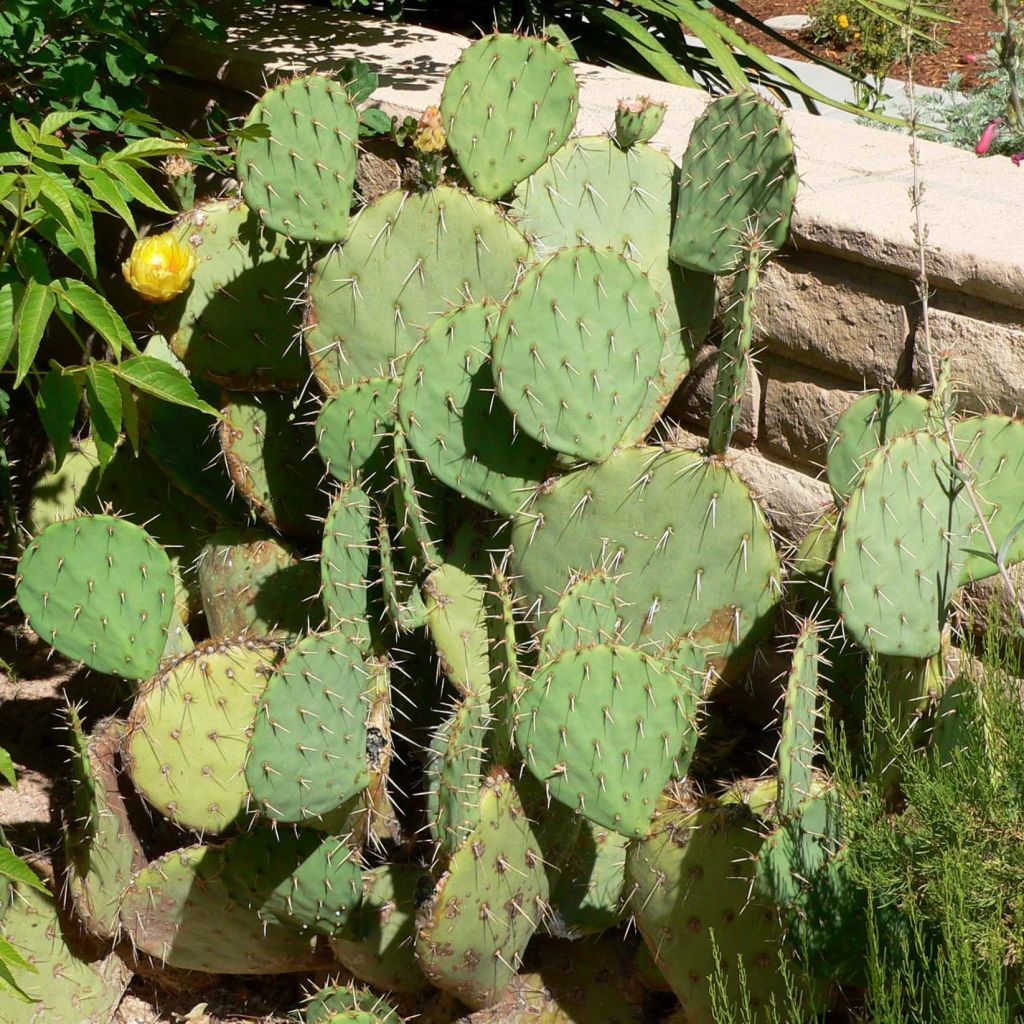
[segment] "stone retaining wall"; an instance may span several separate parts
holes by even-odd
[[[912,179],[907,137],[795,112],[786,114],[797,146],[801,180],[791,246],[767,269],[759,306],[757,375],[750,387],[734,457],[737,470],[760,493],[780,534],[794,541],[830,497],[820,477],[830,427],[841,410],[859,391],[884,385],[919,386],[927,379],[920,355],[920,310],[913,276],[917,260],[908,190]],[[921,174],[926,186],[924,216],[928,231],[928,269],[933,293],[931,324],[934,345],[951,349],[965,407],[1016,413],[1024,396],[1024,171],[1002,157],[984,159],[944,145],[921,143]],[[180,37],[171,42],[166,58],[195,77],[191,83],[179,78],[156,102],[198,109],[210,94],[243,110],[267,82],[286,72],[331,69],[353,56],[368,62],[382,78],[377,97],[390,113],[416,113],[439,99],[443,76],[467,40],[419,28],[370,23],[325,9],[269,5],[239,12],[228,9],[229,43],[216,45]],[[584,133],[607,129],[618,98],[646,94],[669,104],[665,124],[655,140],[678,158],[707,97],[696,91],[580,64],[581,112],[577,128]],[[685,427],[699,430],[705,425],[714,373],[714,350],[706,346],[669,411]]]

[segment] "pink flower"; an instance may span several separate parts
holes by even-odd
[[[1024,151],[1022,151],[1011,155],[1011,159],[1012,163],[1016,166],[1020,166],[1024,161]]]
[[[976,155],[982,156],[986,154],[995,140],[998,136],[1003,122],[1001,118],[996,118],[989,122],[982,134],[975,148]]]

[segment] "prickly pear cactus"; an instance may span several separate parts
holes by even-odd
[[[121,908],[121,929],[137,951],[150,955],[170,967],[216,974],[270,974],[310,969],[318,963],[310,936],[289,927],[268,924],[257,911],[237,903],[224,881],[224,854],[219,847],[196,845],[166,854],[137,873],[124,895]]]
[[[528,259],[528,244],[519,232],[493,206],[455,188],[443,186],[421,195],[392,191],[363,209],[353,221],[344,246],[333,250],[313,267],[304,337],[315,376],[326,394],[371,377],[400,376],[406,357],[435,317],[463,303],[504,297],[514,283],[520,264]]]
[[[146,859],[137,836],[130,823],[126,805],[118,785],[119,767],[117,760],[124,734],[124,721],[110,718],[99,723],[90,735],[86,736],[76,707],[68,708],[69,749],[72,763],[73,798],[65,826],[68,891],[77,916],[90,933],[109,942],[117,936],[121,894],[130,882],[134,872],[145,866]]]
[[[547,447],[595,463],[611,454],[640,408],[657,373],[664,342],[658,299],[648,279],[629,261],[615,253],[583,246],[561,251],[529,269],[504,307],[496,327],[492,359],[492,374],[498,396],[512,413],[517,427]]]
[[[680,189],[670,251],[672,259],[687,269],[716,274],[729,273],[739,265],[741,249],[738,244],[744,234],[755,234],[768,251],[779,249],[787,240],[798,183],[792,137],[779,111],[751,90],[714,100],[694,124],[681,165]]]
[[[474,193],[491,200],[503,197],[515,184],[531,174],[568,139],[578,112],[578,85],[568,61],[552,44],[540,39],[494,33],[468,46],[446,78],[440,108],[449,145]]]
[[[327,76],[316,74],[296,78],[272,88],[255,104],[244,127],[262,126],[269,133],[264,137],[247,138],[238,145],[236,165],[243,196],[268,228],[293,239],[323,243],[342,242],[346,236],[357,161],[358,116],[343,84]]]
[[[622,638],[625,643],[655,645],[691,634],[723,655],[742,649],[766,633],[781,592],[778,559],[763,513],[742,483],[725,467],[689,451],[637,448],[619,452],[601,464],[565,474],[539,494],[529,512],[516,518],[512,534],[513,560],[522,594],[539,608],[542,624],[572,577],[599,566],[618,578],[617,593],[623,608]]]
[[[240,639],[232,642],[213,640],[200,645],[172,663],[143,687],[129,715],[123,751],[135,787],[158,811],[175,823],[205,834],[222,832],[238,820],[249,802],[244,770],[248,742],[264,692],[280,649],[265,642]]]
[[[365,696],[370,684],[370,674],[356,645],[339,632],[308,636],[293,647],[274,674],[267,688],[253,725],[243,777],[251,789],[252,806],[271,821],[299,823],[336,811],[348,800],[362,792],[369,785]]]
[[[601,644],[561,653],[529,681],[515,697],[515,741],[526,766],[554,798],[578,811],[589,819],[631,837],[645,834],[659,795],[672,775],[684,774],[697,737],[694,694],[686,692],[691,680],[675,677],[670,666],[631,647]]]
[[[90,515],[53,523],[29,543],[19,562],[15,582],[17,600],[31,628],[55,649],[95,670],[132,679],[144,679],[155,672],[166,644],[174,605],[174,582],[167,555],[140,526],[106,515]]]
[[[545,914],[550,886],[541,848],[512,780],[503,769],[494,769],[481,786],[479,804],[480,824],[465,837],[421,912],[417,927],[416,954],[426,978],[471,1007],[484,1007],[499,1001],[520,965],[526,946]]]
[[[434,477],[490,510],[511,515],[521,507],[552,467],[553,453],[522,431],[517,431],[512,414],[495,398],[490,363],[490,329],[497,314],[484,303],[463,307],[435,320],[407,361],[399,403],[400,418],[408,442]]]

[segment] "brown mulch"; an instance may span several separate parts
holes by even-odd
[[[951,73],[958,72],[962,75],[964,89],[976,84],[981,67],[966,60],[968,55],[984,53],[990,46],[990,35],[1002,28],[986,0],[954,0],[951,15],[957,22],[943,27],[943,46],[935,52],[916,55],[914,63],[915,79],[919,84],[942,87]],[[807,13],[809,4],[806,0],[740,0],[741,6],[762,21],[775,16]],[[772,56],[798,57],[790,49],[763,33],[751,28],[742,21],[730,18],[729,22],[743,37],[760,46]],[[841,65],[846,56],[843,50],[815,43],[797,33],[783,33],[815,54]],[[890,77],[901,79],[906,77],[905,68],[898,62],[890,71]]]

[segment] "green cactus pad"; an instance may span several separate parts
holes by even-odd
[[[234,901],[243,907],[255,911],[267,923],[330,936],[346,926],[350,917],[358,911],[362,898],[361,868],[354,852],[342,839],[322,835],[311,829],[289,830],[264,828],[235,837],[221,849],[223,883]]]
[[[258,913],[236,902],[224,881],[224,854],[221,848],[196,845],[166,854],[138,873],[125,893],[121,909],[121,929],[136,950],[156,958],[169,967],[206,973],[253,975],[279,973],[312,969],[318,963],[309,934],[265,922]]]
[[[305,1024],[329,1024],[333,1015],[354,1011],[371,1015],[386,1024],[400,1024],[401,1018],[395,1009],[388,1004],[384,998],[367,989],[351,985],[331,984],[313,993],[307,999],[303,1012]]]
[[[83,662],[96,671],[134,679],[145,678],[157,670],[174,608],[174,581],[167,555],[143,528],[107,515],[94,515],[53,523],[29,542],[18,564],[15,582],[17,599],[29,625],[44,640],[66,657]]]
[[[697,810],[664,806],[649,837],[631,846],[627,854],[626,885],[637,926],[658,967],[678,997],[688,1021],[712,1024],[712,978],[719,965],[715,953],[717,948],[731,1006],[741,1005],[737,964],[741,959],[750,1003],[756,1010],[751,1023],[766,1024],[773,1019],[768,1012],[773,998],[780,1009],[786,1006],[787,982],[800,994],[807,985],[783,944],[783,930],[774,906],[750,895],[755,855],[762,843],[757,820],[745,805],[728,804]],[[780,962],[787,962],[788,972],[780,971]]]
[[[321,613],[316,601],[318,583],[315,563],[301,561],[293,551],[278,540],[261,531],[229,529],[211,535],[198,560],[198,575],[204,611],[212,637],[233,637],[243,633],[257,637],[272,635],[287,637],[296,636],[319,623]]]
[[[369,782],[367,747],[367,693],[371,676],[354,644],[340,633],[330,633],[303,638],[287,655],[268,685],[252,731],[244,776],[251,789],[253,808],[272,821],[297,823],[334,811],[366,788]]]
[[[200,645],[166,668],[140,691],[129,717],[124,747],[125,759],[135,786],[151,805],[178,825],[205,833],[221,833],[237,821],[247,806],[248,789],[243,772],[248,743],[261,699],[279,652],[277,648],[260,641],[213,641]]]
[[[817,624],[812,620],[807,620],[800,629],[793,653],[783,704],[778,762],[779,785],[777,801],[780,815],[792,814],[797,805],[809,797],[813,778],[813,764],[818,716],[819,687],[818,674],[819,649]]]
[[[342,387],[322,405],[315,427],[317,448],[328,472],[339,482],[379,483],[384,481],[391,455],[390,434],[395,424],[399,381],[381,377],[369,379],[361,383]]]
[[[86,738],[77,711],[73,707],[68,710],[71,759],[72,801],[64,832],[68,891],[77,918],[91,934],[107,942],[116,938],[121,894],[130,882],[133,872],[145,866],[146,859],[138,839],[130,824],[125,803],[119,789],[117,759],[124,732],[124,721],[109,718],[100,722]]]
[[[972,480],[996,547],[1001,549],[1005,566],[1024,561],[1024,531],[1017,526],[1024,518],[1024,488],[1020,485],[1024,477],[1024,421],[1005,416],[989,415],[967,418],[956,425],[954,430],[958,451],[973,472]],[[992,576],[999,572],[979,522],[975,516],[969,534],[962,545],[964,563],[960,581],[964,583]]]
[[[244,199],[268,228],[294,239],[322,243],[342,242],[346,236],[356,170],[359,117],[343,84],[325,75],[313,74],[292,79],[273,87],[256,103],[244,124],[247,128],[260,124],[270,130],[269,137],[245,139],[238,144],[236,171]]]
[[[113,952],[89,962],[79,957],[80,945],[72,931],[66,936],[56,900],[49,894],[20,885],[0,903],[4,939],[35,969],[35,973],[15,968],[15,976],[30,1000],[25,1000],[5,985],[0,990],[0,1019],[6,1024],[87,1024],[112,1020],[133,974],[121,957]]]
[[[361,906],[356,914],[350,915],[344,927],[330,939],[331,949],[338,961],[358,979],[385,991],[417,993],[429,987],[414,955],[416,898],[429,878],[423,869],[413,864],[388,863],[363,873],[363,894]]]
[[[549,448],[590,461],[599,461],[610,455],[642,405],[658,369],[664,345],[664,329],[659,317],[659,302],[651,282],[627,259],[609,250],[597,250],[585,246],[563,250],[529,269],[504,307],[495,332],[491,369],[499,398],[512,411],[516,426]]]
[[[926,659],[940,650],[942,628],[963,568],[961,551],[974,514],[960,483],[951,474],[951,454],[946,443],[926,430],[896,436],[875,454],[861,474],[845,510],[837,542],[832,581],[833,594],[846,631],[863,646],[880,654]]]
[[[597,644],[614,643],[617,639],[620,615],[615,580],[604,570],[594,570],[571,583],[559,600],[551,614],[540,640],[540,662],[544,662],[558,656],[561,652]]]
[[[486,304],[474,304],[454,311],[434,321],[421,343],[408,357],[398,406],[407,440],[435,477],[490,510],[510,515],[520,507],[551,468],[554,455],[523,432],[516,432],[508,409],[496,400],[490,366],[489,320],[495,319]]]
[[[615,576],[623,615],[622,636],[624,643],[657,645],[690,634],[720,658],[764,635],[779,598],[779,561],[763,514],[743,484],[726,467],[687,451],[641,448],[621,451],[602,464],[567,474],[539,495],[529,514],[517,517],[513,529],[513,564],[520,578],[517,586],[540,614],[542,624],[573,577],[603,567]]]
[[[548,925],[549,931],[571,938],[598,933],[617,926],[623,917],[626,850],[630,840],[613,830],[603,828],[586,821],[583,825],[567,864],[552,895],[553,923]]]
[[[395,560],[395,551],[388,523],[381,517],[377,522],[377,542],[380,565],[381,583],[388,618],[396,631],[402,633],[418,629],[427,624],[427,611],[419,588],[414,584],[412,575],[399,568]]]
[[[782,247],[788,236],[798,182],[792,138],[778,110],[751,90],[714,100],[694,123],[681,164],[680,188],[670,251],[672,259],[687,269],[716,274],[730,273],[740,262],[738,244],[743,234],[757,235],[768,252]]]
[[[928,426],[929,401],[916,393],[897,390],[887,390],[863,395],[850,404],[837,420],[828,446],[827,467],[827,478],[838,503],[842,504],[852,493],[857,480],[865,465],[879,448],[895,436]]]
[[[549,884],[541,848],[512,780],[502,768],[490,772],[481,788],[479,805],[480,825],[468,835],[452,857],[429,902],[422,907],[417,926],[416,953],[424,974],[433,984],[475,1008],[490,1005],[501,998],[520,965],[526,946],[546,912]]]
[[[445,674],[461,694],[486,699],[490,689],[488,648],[489,642],[484,601],[486,588],[482,581],[447,562],[434,571],[425,581],[422,588],[429,631]]]
[[[752,367],[751,348],[754,333],[756,304],[761,267],[767,256],[757,236],[743,235],[736,244],[740,247],[740,262],[729,296],[722,313],[722,327],[708,436],[708,452],[719,456],[727,451],[738,423],[747,388],[747,378]]]
[[[470,696],[463,699],[435,733],[428,752],[424,772],[427,784],[426,811],[431,835],[437,845],[435,857],[446,864],[465,837],[480,824],[479,793],[483,780],[491,726],[491,714],[487,702],[478,696]]]
[[[414,571],[437,567],[444,561],[443,554],[446,531],[446,515],[445,498],[450,495],[446,488],[428,472],[422,461],[410,451],[403,431],[399,429],[394,434],[394,460],[392,466],[396,484],[392,491],[395,520],[407,558]]]
[[[387,193],[356,216],[344,246],[332,251],[315,265],[310,287],[305,340],[316,379],[327,394],[333,394],[340,386],[382,376],[401,376],[404,360],[433,320],[449,308],[488,298],[502,299],[513,286],[520,265],[529,258],[529,244],[495,207],[454,188],[442,186],[420,195],[397,192]]]
[[[288,535],[307,536],[318,533],[327,507],[327,496],[320,486],[325,469],[316,453],[313,431],[291,395],[264,394],[260,395],[233,392],[224,394],[221,406],[224,417],[220,427],[220,440],[229,474],[236,487],[259,516],[272,528]]]
[[[682,692],[691,681],[678,679],[666,664],[633,648],[607,644],[565,651],[541,670],[518,692],[515,704],[515,742],[529,771],[544,784],[553,798],[577,810],[592,821],[632,837],[646,832],[659,795],[673,774],[684,774],[697,734],[691,700]]]
[[[369,620],[376,602],[376,589],[371,579],[370,565],[375,546],[374,520],[378,511],[372,499],[357,485],[351,484],[341,488],[325,521],[320,563],[323,605],[326,611],[328,628],[346,634],[364,650],[369,648],[371,633]]]
[[[300,248],[278,235],[266,233],[257,215],[236,201],[218,201],[197,207],[184,216],[180,230],[195,244],[198,264],[190,290],[169,305],[159,318],[173,351],[194,374],[229,387],[252,390],[291,389],[307,380],[309,369],[300,341],[301,313],[288,298],[295,297],[295,283],[302,275],[303,257]]]
[[[815,978],[864,987],[867,983],[868,941],[867,900],[865,891],[853,881],[848,870],[848,849],[842,842],[840,800],[837,792],[819,778],[807,797],[769,831],[755,858],[754,891],[760,901],[777,906],[782,914],[788,944]],[[884,906],[876,909],[876,925],[893,938],[899,933],[888,930],[902,914],[896,907]]]
[[[588,137],[571,140],[517,189],[512,212],[542,258],[561,248],[582,244],[613,249],[637,265],[648,276],[658,294],[664,328],[664,345],[658,371],[625,441],[633,442],[644,436],[691,366],[693,353],[708,333],[714,314],[714,279],[708,275],[683,271],[670,262],[668,255],[678,170],[667,154],[643,144],[624,151],[607,137]]]
[[[494,33],[469,45],[446,76],[440,107],[450,148],[473,191],[487,199],[498,199],[541,166],[547,157],[561,147],[573,129],[578,111],[578,85],[566,57],[555,47],[541,39]]]
[[[652,101],[647,97],[639,97],[634,100],[620,100],[616,108],[614,124],[614,135],[617,145],[625,150],[650,140],[662,126],[666,111],[666,104]]]

